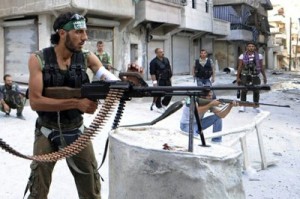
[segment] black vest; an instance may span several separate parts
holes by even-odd
[[[195,73],[196,77],[203,79],[208,79],[212,76],[213,72],[212,64],[211,63],[210,59],[207,59],[207,61],[203,67],[199,62],[199,59],[196,59],[195,62]]]
[[[157,58],[156,58],[155,62],[156,60],[156,78],[158,81],[163,80],[170,80],[170,79],[172,76],[172,72],[170,66],[169,60],[168,59],[164,57],[163,60],[161,60]]]
[[[44,60],[44,65],[42,70],[43,76],[43,80],[44,88],[48,87],[65,86],[75,88],[79,88],[82,84],[89,83],[88,75],[86,73],[85,58],[82,52],[77,53],[73,53],[70,66],[68,70],[60,70],[58,65],[57,60],[56,54],[53,47],[43,49],[41,60]],[[60,111],[60,119],[63,129],[65,125],[69,128],[68,124],[72,125],[73,124],[75,125],[83,121],[82,115],[82,111],[81,113],[77,108],[72,110]],[[51,128],[58,128],[57,121],[57,112],[52,112],[38,111],[39,118],[39,122],[44,126]]]

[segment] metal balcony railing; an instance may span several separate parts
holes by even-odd
[[[187,0],[155,0],[158,2],[167,2],[176,4],[182,6],[186,6],[187,4]],[[133,0],[134,3],[139,3],[140,1],[144,1],[142,0]],[[150,1],[152,0],[148,0]]]
[[[187,4],[187,0],[163,0],[169,2],[183,6],[186,6]]]

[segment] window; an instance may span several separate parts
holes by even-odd
[[[192,8],[195,9],[196,9],[196,0],[192,0]]]
[[[205,12],[208,13],[209,11],[209,0],[206,0],[205,3]]]

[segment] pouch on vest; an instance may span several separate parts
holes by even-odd
[[[162,62],[158,61],[160,62],[157,62],[157,63],[159,67],[159,75],[158,73],[159,80],[169,80],[172,76],[170,69],[168,67],[169,64],[164,58]],[[166,62],[168,63],[165,63]]]
[[[195,63],[195,73],[198,78],[203,79],[208,79],[212,76],[213,72],[213,71],[210,59],[207,59],[207,61],[204,66],[201,65],[198,58],[197,60],[196,58]]]
[[[65,81],[67,86],[78,88],[82,86],[82,84],[87,83],[89,83],[89,79],[87,74],[85,70],[87,69],[84,66],[84,57],[83,53],[74,53],[72,57],[71,64],[68,74]]]
[[[43,69],[43,79],[44,87],[59,86],[63,86],[64,84],[64,77],[60,72],[58,64],[57,65],[56,55],[53,47],[48,47],[50,48],[45,48],[43,51],[43,58],[45,62]]]

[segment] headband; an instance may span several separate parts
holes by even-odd
[[[86,28],[86,23],[85,19],[80,19],[78,20],[77,20],[73,21],[75,20],[70,21],[63,26],[62,29],[67,30],[65,31],[75,30],[82,29],[86,29],[87,27]]]

